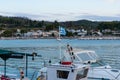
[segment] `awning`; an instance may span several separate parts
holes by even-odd
[[[37,55],[37,53],[33,52],[32,54],[24,53],[12,51],[0,49],[0,56],[4,61],[4,76],[6,76],[6,60],[8,60],[10,58],[22,59],[25,55],[26,59],[26,77],[27,75],[28,60],[28,56],[31,56],[33,61],[35,56],[41,57],[41,55]]]

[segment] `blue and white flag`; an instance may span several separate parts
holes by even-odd
[[[65,28],[64,28],[60,26],[59,27],[59,33],[60,35],[64,35],[65,36],[66,35],[66,31]]]

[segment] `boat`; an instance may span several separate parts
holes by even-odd
[[[53,64],[48,65],[50,66],[46,66],[42,68],[38,71],[37,78],[37,80],[120,80],[120,70],[116,69],[114,69],[109,65],[103,65],[105,64],[101,63],[101,60],[95,52],[96,51],[88,50],[78,49],[74,49],[69,45],[67,45],[67,50],[65,50],[63,58],[60,59],[60,62]],[[63,31],[59,30],[59,38],[61,41],[60,34],[62,32],[64,32],[64,29]],[[60,45],[59,47],[61,47]],[[60,51],[61,52],[61,48]],[[59,54],[61,55],[61,53]]]
[[[29,80],[28,76],[27,78],[28,66],[28,57],[32,57],[32,59],[33,61],[35,56],[41,57],[41,55],[37,55],[37,53],[33,52],[32,54],[24,53],[12,51],[0,49],[0,57],[4,62],[4,73],[1,73],[0,71],[0,80]],[[6,62],[9,58],[22,59],[24,58],[25,56],[25,64],[26,62],[25,68],[26,72],[25,70],[25,74],[24,76],[24,72],[20,67],[20,78],[16,78],[16,75],[14,74],[6,73],[6,68],[7,70],[6,65],[7,67],[6,63],[7,64]]]
[[[96,51],[89,50],[77,49],[73,49],[71,46],[67,45],[67,49],[64,54],[64,59],[72,61],[73,63],[82,64],[80,63],[85,64],[90,64],[90,68],[88,74],[88,80],[120,80],[120,70],[118,69],[114,69],[109,65],[103,64],[102,60],[101,60],[95,52]]]
[[[62,61],[62,62],[54,64],[52,64],[46,67],[41,68],[38,73],[37,78],[37,80],[87,80],[87,77],[89,69],[89,65],[81,64],[75,64],[69,61]]]

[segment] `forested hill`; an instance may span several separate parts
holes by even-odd
[[[87,28],[85,29],[90,28],[97,28],[99,26],[100,22],[94,22],[96,21],[92,22],[94,21],[84,20],[80,20],[76,21],[72,21],[62,22],[61,24],[70,28]]]
[[[0,16],[0,28],[43,28],[43,26],[46,26],[47,28],[47,30],[54,29],[58,28],[59,25],[64,26],[66,28],[77,29],[81,28],[88,29],[109,29],[116,30],[114,29],[119,30],[120,30],[120,21],[103,22],[92,21],[86,20],[70,21],[65,22],[61,22],[53,21],[55,22],[42,21],[38,21],[29,19],[25,17],[6,17]]]
[[[27,18],[23,17],[6,17],[0,16],[0,27],[11,28],[17,28],[21,27],[24,28],[22,27],[26,28],[37,27],[41,26],[41,22],[39,21],[31,20]]]

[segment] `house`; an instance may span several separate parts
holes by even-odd
[[[80,30],[76,30],[78,36],[85,36],[87,34],[87,30],[82,29]]]
[[[24,33],[24,37],[32,37],[32,33],[34,32],[30,31],[26,33]]]
[[[101,33],[99,29],[98,31],[94,31],[92,32],[92,36],[102,36],[103,35],[102,32]]]
[[[43,32],[42,36],[45,37],[49,37],[47,36],[53,35],[49,32]]]
[[[59,34],[59,32],[55,30],[51,30],[53,31],[50,31],[52,37],[57,37]]]
[[[116,36],[120,36],[120,31],[114,31],[112,34]]]
[[[42,36],[43,34],[43,32],[41,30],[33,31],[34,30],[30,31],[24,34],[24,37],[29,37],[27,38],[31,37],[34,38],[38,38]]]
[[[71,29],[67,29],[68,32],[75,33],[76,31],[77,30]]]
[[[4,31],[6,30],[1,30],[0,32],[0,36]]]
[[[21,31],[20,29],[17,29],[17,31],[14,35],[18,37],[21,37],[22,36]]]

